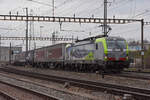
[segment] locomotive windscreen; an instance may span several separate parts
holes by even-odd
[[[127,54],[126,50],[127,52],[127,45],[125,40],[121,38],[108,38],[106,41],[108,50],[107,59],[110,61],[126,61]]]
[[[107,40],[107,48],[110,49],[126,49],[126,44],[125,40]]]

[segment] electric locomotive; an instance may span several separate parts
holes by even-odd
[[[66,59],[72,61],[81,62],[83,63],[84,61],[87,62],[93,61],[93,64],[96,66],[91,68],[97,70],[99,70],[100,69],[106,71],[120,71],[124,69],[122,68],[127,68],[129,67],[129,63],[128,52],[128,45],[125,39],[118,37],[96,37],[94,38],[89,38],[79,41],[78,41],[74,44],[66,47],[66,50],[67,54]]]

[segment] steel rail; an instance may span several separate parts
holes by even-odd
[[[20,86],[16,85],[10,84],[9,83],[0,81],[0,83],[2,83],[8,85],[12,87],[19,88],[19,89],[24,90],[37,95],[40,96],[44,97],[46,100],[60,100],[60,99],[53,96],[49,95],[39,92],[35,91],[31,89],[24,88]],[[16,100],[16,99],[15,98],[15,100]]]
[[[35,94],[39,96],[39,95],[46,99],[47,100],[62,100],[59,98],[55,97],[51,95],[46,94],[41,92],[36,91],[32,89],[25,88],[18,85],[11,84],[3,81],[0,81],[0,83],[5,84],[9,86],[17,88],[23,90],[27,91],[33,94]],[[15,98],[9,95],[7,95],[7,94],[0,91],[0,95],[1,94],[8,97],[9,98],[13,98],[11,99],[9,100],[17,100]],[[18,80],[20,79],[15,79]],[[19,80],[22,81],[24,80]],[[5,69],[5,71],[6,71],[6,70]]]
[[[139,88],[135,87],[125,86],[120,85],[112,84],[105,83],[92,81],[84,80],[74,79],[62,77],[50,75],[45,75],[37,73],[27,71],[23,71],[12,68],[8,68],[7,67],[3,68],[0,68],[0,70],[8,72],[17,74],[22,75],[28,76],[41,79],[45,80],[52,81],[60,83],[64,83],[63,84],[67,82],[71,84],[70,85],[76,86],[84,88],[91,89],[97,91],[106,91],[113,94],[119,95],[130,94],[135,98],[141,98],[138,100],[149,100],[150,96],[150,90],[148,89]]]
[[[139,73],[129,72],[124,72],[126,73],[114,74],[109,74],[107,75],[119,77],[124,77],[136,79],[149,80],[150,80],[150,74],[149,76],[141,75],[137,74]],[[143,74],[147,74],[145,73],[140,73]],[[134,74],[133,75],[133,73],[134,73]]]
[[[39,96],[41,96],[47,100],[60,100],[60,99],[53,96],[49,95],[39,92],[35,91],[31,89],[24,88],[20,86],[11,84],[6,82],[0,81],[0,83],[2,83],[10,86],[13,87],[23,90],[27,91],[33,94],[35,94]],[[16,100],[16,99],[15,98],[15,100]]]
[[[8,100],[15,100],[17,99],[12,96],[2,91],[0,91],[0,95],[2,96]]]
[[[150,74],[150,72],[138,71],[124,71],[122,72],[126,72],[139,73]]]
[[[16,77],[8,76],[8,75],[0,74],[0,76],[2,76],[2,77],[7,77],[7,78],[13,79],[18,81],[25,82],[25,83],[32,84],[36,86],[39,86],[43,88],[50,88],[46,86],[44,84],[38,83],[37,82],[32,82],[32,81],[24,80],[24,79],[15,78]],[[62,92],[62,93],[70,94],[71,96],[74,95],[73,93],[69,93],[69,92],[60,89],[60,90],[58,89],[58,91]],[[94,99],[95,100],[96,98],[93,97],[93,98],[89,98],[87,97],[90,100],[92,99],[93,100]],[[58,100],[63,100],[64,99],[58,98]],[[57,91],[57,89],[54,88],[54,90],[56,90]],[[81,96],[81,97],[84,97],[84,96]],[[53,89],[53,88],[52,88]],[[76,95],[76,94],[75,95]]]

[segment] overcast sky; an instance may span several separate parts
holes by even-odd
[[[102,29],[98,27],[100,25],[96,24],[83,24],[67,23],[63,23],[62,28],[63,29],[69,31],[60,31],[59,24],[60,23],[57,23],[35,22],[31,24],[32,30],[32,34],[31,34],[33,37],[33,24],[34,26],[34,36],[42,36],[47,37],[45,36],[51,37],[51,33],[54,31],[58,31],[58,35],[60,36],[67,37],[72,37],[73,34],[75,38],[76,37],[83,38],[100,34],[102,34]],[[103,18],[103,0],[55,0],[55,16],[72,16],[75,14],[76,17],[91,17],[93,14],[95,18],[96,17]],[[112,19],[114,15],[115,17],[116,18],[125,18],[142,19],[142,17],[145,21],[150,22],[150,0],[108,0],[109,4],[108,5],[108,17]],[[25,15],[25,11],[26,10],[22,9],[28,7],[30,12],[34,15],[52,16],[52,0],[35,0],[31,1],[27,0],[0,0],[0,13],[1,15],[5,14],[9,14],[11,10],[12,14],[16,14],[18,11],[20,15]],[[112,28],[112,32],[111,30],[110,35],[115,36],[120,36],[126,38],[127,40],[131,39],[140,40],[140,23],[130,23],[132,24],[122,25],[110,25]],[[25,22],[16,22],[4,21],[0,21],[0,29],[1,33],[0,34],[3,36],[25,36]],[[150,25],[144,27],[144,34],[145,34],[144,38],[148,40],[150,39],[149,28],[150,30]],[[11,41],[14,46],[17,45],[24,45],[24,41]],[[36,42],[38,46],[43,46],[50,45],[50,42]],[[8,45],[10,41],[2,41],[3,45]],[[42,28],[39,27],[42,26]]]

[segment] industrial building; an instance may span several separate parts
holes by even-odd
[[[18,53],[22,52],[22,47],[13,47],[9,48],[11,47],[1,46],[0,49],[0,62],[9,62],[10,61],[10,57],[12,61],[14,59],[14,55]]]

